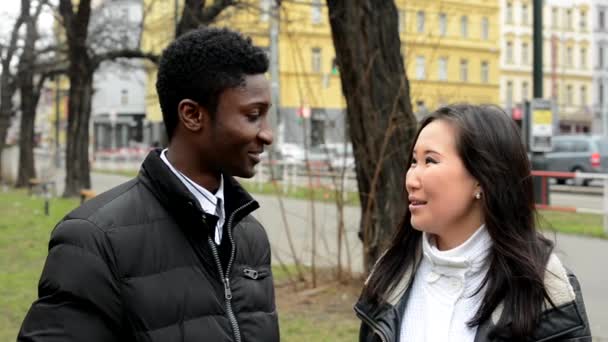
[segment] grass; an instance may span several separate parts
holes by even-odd
[[[580,213],[560,212],[556,211],[540,210],[539,213],[542,228],[546,231],[554,231],[567,234],[572,234],[596,237],[599,238],[608,238],[608,236],[603,229],[603,215]]]
[[[78,201],[74,199],[51,199],[50,204],[50,216],[44,216],[44,200],[40,198],[29,197],[23,191],[0,193],[0,268],[3,272],[0,272],[0,341],[14,341],[21,322],[28,308],[36,297],[37,285],[47,252],[47,246],[51,230],[54,226],[66,213],[77,205]]]
[[[44,216],[44,199],[37,197],[28,197],[24,191],[0,192],[0,271],[0,336],[0,341],[14,341],[24,317],[31,304],[36,298],[38,281],[47,253],[47,244],[53,227],[65,214],[78,205],[78,199],[52,199],[50,203],[50,216]],[[361,283],[355,283],[347,297],[341,289],[331,288],[314,295],[299,295],[289,286],[278,286],[276,290],[282,340],[289,341],[355,341],[358,329],[358,321],[352,312],[352,305],[356,299],[356,293]],[[288,278],[286,272],[277,266],[273,270],[277,284],[285,283]],[[295,275],[295,267],[288,265],[288,271]],[[327,303],[334,303],[329,311]]]

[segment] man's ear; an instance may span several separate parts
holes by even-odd
[[[209,114],[205,108],[201,106],[195,101],[188,99],[184,99],[178,103],[178,113],[180,120],[186,129],[193,132],[198,131],[204,128],[208,121]]]

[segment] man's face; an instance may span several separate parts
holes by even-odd
[[[243,85],[224,90],[219,96],[217,108],[209,133],[210,142],[209,153],[213,155],[212,161],[221,172],[233,176],[249,178],[255,174],[254,166],[260,162],[260,155],[263,151],[265,145],[271,145],[273,138],[267,116],[271,101],[269,82],[263,74],[244,76],[245,81]]]

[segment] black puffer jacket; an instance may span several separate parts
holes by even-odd
[[[195,199],[160,159],[159,151],[152,151],[145,160],[138,177],[89,201],[66,216],[53,231],[49,247],[49,252],[39,285],[39,297],[27,314],[18,337],[19,341],[218,341],[280,341],[270,262],[271,258],[268,239],[263,227],[249,214],[259,206],[233,179],[225,177],[225,198],[226,220],[222,242],[219,249],[209,236],[215,225],[214,217],[204,214]]]

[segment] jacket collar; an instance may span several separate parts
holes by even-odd
[[[174,217],[181,222],[188,222],[194,219],[198,221],[203,213],[198,202],[191,193],[160,158],[161,149],[155,149],[149,153],[143,163],[137,178],[158,198],[161,203],[170,213]],[[239,208],[243,207],[234,218],[232,228],[244,217],[259,207],[259,205],[251,196],[233,177],[224,176],[224,184],[225,210],[227,220]]]
[[[547,264],[544,281],[549,295],[557,309],[554,308],[545,300],[545,310],[542,314],[541,321],[533,340],[541,341],[549,337],[557,337],[585,326],[584,320],[577,304],[575,291],[570,281],[568,272],[559,259],[555,254],[551,254]],[[387,297],[386,303],[378,306],[370,303],[364,298],[360,298],[354,308],[358,316],[368,324],[370,320],[384,335],[389,337],[394,335],[398,336],[403,314],[408,301],[412,282],[421,259],[422,252],[419,245],[416,254],[415,267],[410,266],[394,289]],[[499,304],[492,314],[492,318],[479,326],[476,336],[475,342],[488,340],[488,335],[497,325],[508,326],[513,319],[503,314],[503,305]],[[554,324],[555,320],[559,320],[559,324]]]

